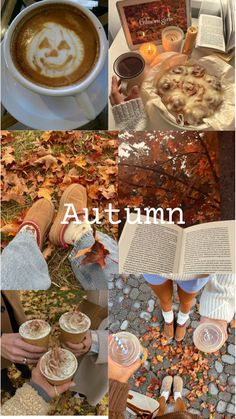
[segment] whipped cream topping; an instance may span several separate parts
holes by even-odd
[[[65,313],[60,317],[59,322],[61,328],[65,331],[72,333],[80,333],[88,330],[91,324],[91,322],[88,316],[87,317],[84,313],[77,311],[73,311],[75,312],[69,312]]]
[[[45,321],[43,320],[33,319],[35,320],[31,320],[27,321],[20,326],[19,331],[20,335],[25,338],[36,339],[42,338],[46,336],[50,333],[51,329],[50,325]]]
[[[67,350],[57,347],[43,355],[40,362],[40,368],[42,372],[47,378],[55,380],[64,379],[68,378],[74,374],[77,368],[77,362],[76,358],[73,353]]]
[[[81,64],[84,57],[84,46],[82,41],[78,35],[74,31],[54,22],[46,22],[41,29],[34,36],[32,40],[28,44],[26,48],[26,54],[28,63],[33,69],[35,71],[46,77],[54,78],[63,76],[67,76],[73,73],[79,66]]]

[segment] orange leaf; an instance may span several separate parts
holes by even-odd
[[[95,240],[95,242],[91,248],[89,249],[84,249],[85,258],[82,260],[81,265],[85,265],[95,263],[99,264],[101,268],[104,268],[105,264],[105,259],[109,252],[100,241]],[[76,255],[76,257],[82,256],[82,255],[80,250]]]
[[[55,246],[51,243],[49,243],[47,247],[43,250],[43,255],[45,259],[46,261],[48,257],[50,257],[55,248]]]
[[[51,193],[53,192],[46,188],[40,188],[37,195],[38,195],[39,198],[44,198],[48,200],[49,201],[51,201]]]
[[[15,236],[18,231],[19,227],[20,226],[16,223],[9,223],[11,224],[7,224],[0,229],[0,232],[4,234],[7,234],[9,236]]]

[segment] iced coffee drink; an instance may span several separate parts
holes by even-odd
[[[144,349],[140,343],[138,338],[134,335],[128,332],[120,332],[115,334],[109,343],[109,357],[115,362],[120,365],[125,366],[130,366],[139,359],[144,363],[147,353]]]
[[[193,340],[195,345],[200,351],[208,353],[212,353],[218,351],[223,345],[227,337],[226,328],[222,326],[221,321],[211,320],[200,323],[194,332],[193,336]]]

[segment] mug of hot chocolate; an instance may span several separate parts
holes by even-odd
[[[92,119],[96,118],[96,112],[86,90],[100,73],[105,64],[108,47],[106,36],[101,23],[93,13],[73,0],[62,1],[54,0],[43,0],[32,5],[21,11],[11,24],[4,38],[4,55],[7,67],[13,77],[25,87],[40,95],[55,96],[73,96],[86,113],[88,118]]]
[[[50,326],[46,321],[39,319],[34,319],[25,322],[21,325],[19,329],[19,333],[21,337],[24,341],[33,345],[39,346],[42,347],[48,347],[49,340],[49,336],[51,331],[51,327]]]
[[[72,312],[67,312],[62,315],[59,320],[60,330],[61,328],[61,334],[60,338],[63,343],[67,342],[78,343],[82,342],[85,336],[91,325],[91,322],[88,316],[83,313],[79,311],[70,311]]]
[[[74,354],[68,350],[59,347],[55,347],[55,348],[49,351],[43,355],[40,361],[40,371],[50,384],[55,385],[61,385],[70,381],[71,381],[78,367],[78,363],[76,358]]]
[[[119,78],[121,82],[120,89],[123,94],[128,94],[129,90],[134,86],[141,86],[142,82],[144,79],[146,73],[145,62],[143,58],[140,53],[134,52],[129,52],[121,55],[115,60],[113,67],[114,72]]]

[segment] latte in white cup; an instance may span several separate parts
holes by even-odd
[[[5,34],[3,48],[6,65],[12,76],[21,84],[35,93],[52,97],[73,96],[86,115],[87,119],[93,120],[96,116],[96,111],[90,97],[88,89],[95,81],[104,67],[108,51],[108,42],[102,25],[96,16],[89,10],[74,0],[42,0],[31,5],[21,11],[13,21]]]
[[[78,343],[82,342],[85,336],[91,325],[91,321],[87,315],[79,311],[70,311],[72,312],[67,312],[62,315],[59,320],[59,323],[61,331],[61,336],[60,338],[62,342],[67,342]]]

